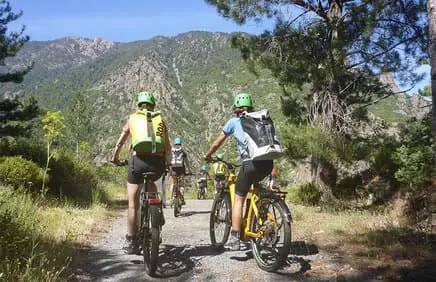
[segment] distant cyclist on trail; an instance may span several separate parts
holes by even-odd
[[[234,112],[236,116],[230,119],[225,125],[220,134],[211,145],[205,157],[206,161],[210,161],[212,156],[222,145],[228,136],[232,135],[237,143],[240,158],[242,162],[241,168],[237,177],[236,187],[236,191],[234,206],[232,210],[232,230],[231,235],[225,247],[234,250],[240,250],[241,246],[240,241],[240,237],[242,218],[242,211],[244,202],[251,185],[265,178],[271,171],[273,167],[273,160],[267,160],[253,161],[250,155],[247,140],[241,122],[241,116],[254,111],[251,95],[244,93],[239,93],[234,100]]]
[[[182,147],[182,139],[178,136],[174,141],[174,145],[171,151],[171,168],[170,172],[171,180],[171,200],[174,196],[174,189],[177,179],[179,180],[179,186],[182,204],[183,205],[185,204],[184,195],[184,176],[187,174],[191,174],[191,170],[186,151]]]
[[[214,175],[214,179],[215,195],[218,191],[217,188],[219,183],[224,181],[226,180],[227,170],[227,166],[223,161],[223,154],[220,153],[216,155],[216,159],[219,160],[212,165]]]
[[[113,164],[119,164],[119,153],[130,134],[132,138],[132,147],[129,154],[128,165],[127,187],[128,195],[128,206],[127,229],[126,240],[123,248],[127,254],[132,254],[137,253],[138,249],[135,238],[136,234],[136,211],[138,207],[139,199],[139,185],[143,183],[143,178],[142,173],[149,172],[153,172],[156,174],[153,180],[157,180],[164,173],[166,166],[171,160],[171,147],[165,122],[161,119],[160,112],[154,112],[155,104],[155,100],[152,92],[141,92],[137,94],[137,102],[138,110],[130,116],[128,120],[124,126],[116,144],[111,161]],[[157,187],[155,185],[146,189],[151,192],[157,192]],[[150,122],[154,132],[148,132]],[[150,138],[150,134],[154,134],[154,138]],[[153,145],[152,145],[151,139],[153,139]]]
[[[203,188],[204,186],[206,196],[207,198],[207,183],[211,178],[207,170],[207,166],[206,165],[202,165],[200,168],[200,169],[197,176],[198,178],[197,182],[198,186],[198,189],[201,189],[202,186],[200,185],[204,185]]]
[[[207,166],[206,165],[202,165],[200,168],[200,169],[197,176],[198,176],[198,182],[203,181],[207,181],[211,178],[207,170]]]

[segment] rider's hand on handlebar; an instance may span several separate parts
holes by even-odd
[[[212,157],[210,155],[206,155],[204,158],[205,161],[209,163],[212,161]]]

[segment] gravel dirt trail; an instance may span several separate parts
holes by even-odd
[[[319,251],[316,247],[294,241],[291,253],[285,266],[276,273],[263,272],[257,265],[250,250],[234,252],[217,251],[210,245],[209,232],[209,217],[212,200],[187,200],[180,217],[174,218],[172,209],[168,208],[164,209],[166,223],[163,228],[163,241],[160,248],[157,278],[151,278],[144,271],[142,256],[138,255],[125,255],[121,249],[126,228],[126,211],[123,211],[101,240],[89,248],[80,250],[80,259],[76,263],[73,281],[344,281],[340,278],[344,272],[349,274],[354,270],[348,265],[342,265],[332,262],[334,258],[330,255]]]

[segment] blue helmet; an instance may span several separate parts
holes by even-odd
[[[206,165],[202,165],[201,167],[201,171],[206,171],[207,170],[207,166]]]
[[[176,137],[178,138],[175,138],[174,143],[174,145],[181,145],[182,143],[182,139],[180,137]]]

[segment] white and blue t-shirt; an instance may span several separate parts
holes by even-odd
[[[231,119],[225,124],[225,125],[223,129],[224,134],[227,136],[232,135],[235,139],[237,143],[238,147],[239,154],[242,162],[250,159],[249,154],[248,147],[244,132],[242,128],[241,122],[239,117],[235,117]]]

